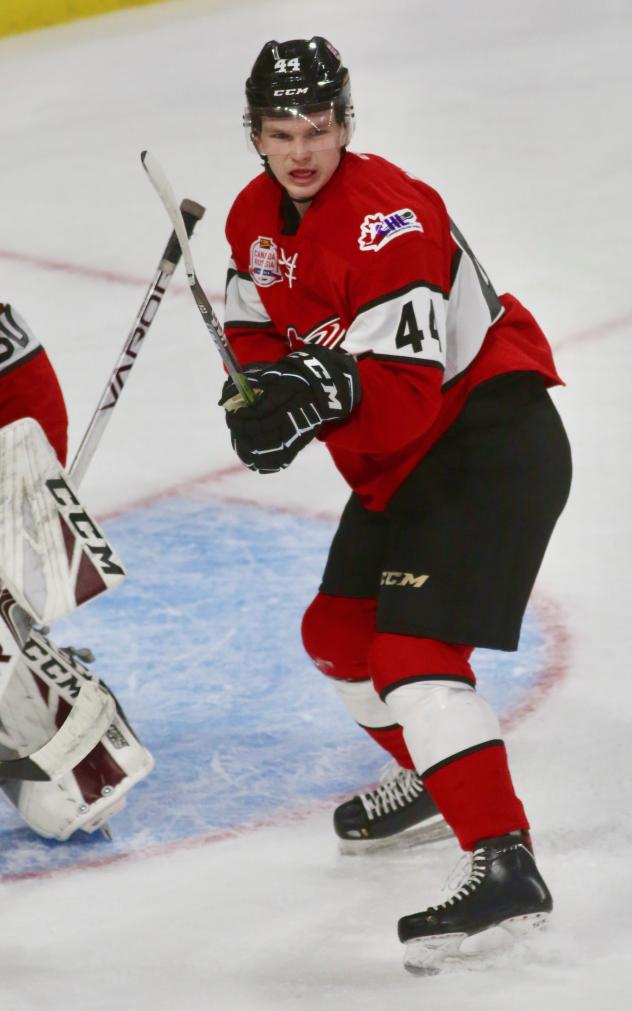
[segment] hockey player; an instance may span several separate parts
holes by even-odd
[[[472,860],[468,879],[447,902],[400,919],[399,938],[406,943],[405,965],[413,972],[434,972],[444,956],[457,952],[463,938],[500,923],[510,930],[541,924],[553,906],[550,893],[535,864],[525,811],[514,790],[496,714],[476,692],[470,657],[474,646],[515,651],[525,608],[550,535],[568,496],[571,468],[568,441],[546,388],[560,383],[547,341],[531,314],[510,294],[499,296],[435,190],[379,156],[348,152],[354,119],[348,74],[335,48],[322,37],[264,45],[247,80],[245,126],[265,169],[236,197],[225,230],[233,254],[227,280],[226,333],[258,396],[255,406],[234,408],[235,386],[227,380],[222,397],[234,449],[247,467],[264,474],[284,469],[315,436],[324,442],[352,491],[333,541],[320,589],[303,618],[303,644],[316,665],[334,682],[354,719],[399,763],[393,780],[342,805],[335,813],[335,830],[347,846],[367,847],[421,825],[435,835],[448,825]]]
[[[32,417],[39,422],[63,465],[66,459],[68,419],[63,396],[56,376],[45,351],[17,312],[11,305],[0,303],[0,428],[24,416]]]
[[[73,770],[51,781],[0,780],[0,788],[27,824],[43,837],[65,840],[79,828],[89,832],[106,825],[109,818],[124,805],[129,789],[152,770],[153,759],[134,734],[114,698],[114,716],[102,739]],[[19,639],[30,639],[11,674],[6,677],[6,664],[0,670],[0,760],[12,760],[18,755],[30,754],[51,739],[69,714],[69,705],[45,675],[70,684],[94,679],[81,660],[92,659],[89,650],[58,649],[40,633],[28,632]],[[63,395],[46,352],[23,319],[11,305],[0,303],[0,429],[28,416],[37,420],[62,466],[66,461],[68,420]],[[2,595],[3,638],[13,630],[11,615],[20,610],[2,587],[2,561],[0,557],[0,588]],[[98,732],[85,728],[98,741]],[[28,617],[22,611],[19,624]]]

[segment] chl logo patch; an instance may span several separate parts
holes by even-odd
[[[382,571],[380,584],[383,586],[391,586],[419,588],[429,579],[429,575],[422,575],[416,576],[412,573],[408,572]]]
[[[403,208],[385,215],[380,212],[373,214],[366,215],[362,223],[358,243],[360,250],[365,251],[379,251],[394,238],[412,231],[423,232],[423,227],[412,210],[408,208]]]

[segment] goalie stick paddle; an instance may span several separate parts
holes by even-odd
[[[83,479],[120,395],[139,353],[141,347],[181,257],[181,245],[174,229],[160,260],[155,274],[113,369],[91,420],[80,444],[69,470],[75,485],[79,485]],[[204,215],[205,209],[201,204],[185,198],[180,205],[179,214],[186,236],[191,237],[197,223]]]
[[[181,248],[187,274],[187,279],[195,301],[209,333],[214,342],[228,372],[244,402],[251,406],[255,404],[255,392],[243,373],[226,339],[222,326],[197,278],[186,231],[173,189],[156,158],[147,151],[142,151],[141,156],[142,164],[153,186],[161,200],[171,220]]]

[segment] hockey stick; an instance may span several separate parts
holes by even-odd
[[[214,342],[228,372],[245,403],[251,406],[255,404],[255,393],[245,375],[241,372],[239,364],[226,338],[221,325],[203,289],[197,279],[186,231],[173,189],[159,163],[148,151],[142,151],[141,161],[153,186],[161,200],[171,220],[181,247],[188,280],[194,299],[210,335]]]
[[[62,776],[85,758],[110,725],[114,715],[112,696],[96,681],[76,678],[66,662],[67,658],[32,627],[30,616],[17,605],[7,590],[2,590],[0,597],[0,617],[11,639],[8,650],[0,645],[0,661],[9,664],[23,651],[29,666],[34,667],[43,683],[52,682],[57,692],[72,708],[57,732],[47,744],[30,754],[17,759],[0,761],[0,779],[49,780]],[[152,322],[181,256],[181,248],[176,235],[172,232],[140,309],[70,468],[76,486],[80,483],[94,454]],[[184,199],[180,208],[186,235],[190,236],[206,209],[194,201]]]
[[[150,325],[154,318],[181,257],[181,246],[174,229],[171,235],[160,260],[153,280],[148,289],[143,302],[108,380],[99,402],[68,471],[76,487],[80,484],[111,416],[112,410],[116,404],[137,357]],[[206,210],[203,206],[189,199],[183,199],[179,213],[187,237],[191,236],[197,223],[203,216]]]

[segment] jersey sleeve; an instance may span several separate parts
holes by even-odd
[[[364,396],[356,415],[339,431],[328,434],[328,442],[341,448],[380,452],[396,451],[420,436],[433,424],[441,408],[442,394],[466,372],[480,353],[490,329],[506,311],[491,283],[458,227],[451,221],[439,196],[411,224],[411,209],[404,209],[409,216],[394,222],[389,238],[388,219],[379,223],[382,239],[370,235],[368,244],[372,258],[366,271],[357,271],[351,290],[353,318],[344,341],[345,349],[359,357]],[[397,229],[412,229],[408,235],[400,234]]]
[[[225,332],[231,346],[240,364],[245,365],[255,361],[274,361],[286,354],[288,350],[287,342],[276,330],[261,300],[255,284],[248,272],[239,269],[235,255],[230,258],[227,274],[225,312]]]
[[[227,338],[240,364],[244,366],[253,362],[274,361],[286,354],[288,349],[286,340],[279,334],[264,305],[249,270],[249,257],[248,234],[243,224],[252,218],[252,198],[247,189],[236,198],[227,217],[225,233],[231,252],[227,274],[225,300],[225,330]]]
[[[441,407],[441,393],[447,357],[447,322],[450,280],[450,239],[447,215],[441,205],[430,208],[427,215],[416,214],[408,208],[389,226],[388,218],[374,226],[369,215],[363,221],[359,241],[359,254],[354,251],[353,269],[348,289],[351,321],[344,340],[344,349],[358,357],[362,388],[362,399],[358,408],[347,422],[325,433],[330,446],[370,453],[386,453],[399,450],[415,440],[432,425]]]
[[[0,304],[0,428],[24,417],[32,417],[40,424],[62,464],[66,464],[68,428],[68,420],[63,395],[56,375],[45,351],[26,323],[11,305]]]
[[[446,320],[446,342],[448,351],[446,359],[444,384],[452,383],[468,369],[480,351],[491,326],[501,318],[505,310],[489,278],[472,251],[467,241],[454,222],[450,220],[451,257],[450,264],[450,289]]]

